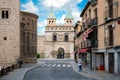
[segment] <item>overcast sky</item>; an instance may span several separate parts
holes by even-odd
[[[44,34],[46,23],[46,19],[49,12],[51,8],[52,5],[53,9],[55,16],[57,19],[57,24],[59,25],[64,24],[64,19],[66,15],[68,8],[71,9],[71,14],[73,15],[74,19],[74,23],[79,20],[81,20],[80,15],[81,12],[85,6],[88,0],[20,0],[21,8],[21,10],[31,12],[37,14],[39,16],[38,23],[37,28],[38,26],[37,30],[38,28],[37,32],[38,30],[38,35]]]

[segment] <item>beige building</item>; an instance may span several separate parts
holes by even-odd
[[[7,68],[5,67],[10,66],[15,64],[18,62],[16,61],[20,56],[20,17],[19,19],[20,15],[20,7],[19,7],[20,5],[19,0],[0,0],[0,69],[1,67],[3,68]]]
[[[75,42],[74,46],[75,44],[75,51],[79,50],[80,46],[79,44],[81,44],[79,43],[83,41],[81,40],[83,40],[81,35],[82,33],[82,22],[81,21],[77,21],[77,23],[76,23],[74,28],[75,30],[75,37],[74,38]]]
[[[82,52],[85,53],[85,59],[87,63],[86,63],[91,69],[104,70],[111,73],[118,74],[120,75],[120,41],[120,37],[118,36],[120,33],[120,0],[90,0],[92,1],[88,1],[87,5],[85,7],[82,12],[80,16],[82,17],[83,24],[82,28],[83,30],[81,35],[83,39],[83,41],[78,45],[82,45],[78,48],[80,48],[79,52],[82,53]]]
[[[21,46],[20,44],[21,48],[21,57],[24,63],[32,63],[37,62],[36,56],[37,52],[37,22],[38,16],[37,15],[32,13],[26,12],[21,11],[20,15],[20,19],[21,23],[20,21],[21,25],[20,28],[21,36],[20,34],[21,38],[20,37],[21,41]]]
[[[62,26],[60,26],[56,24],[56,19],[52,11],[50,11],[50,12],[47,19],[47,25],[45,31],[45,57],[50,58],[60,58],[58,59],[63,58],[73,58],[74,44],[74,34],[73,23],[72,25],[73,21],[73,18],[70,12],[68,12],[68,13],[65,18],[65,20],[64,18],[65,24]]]
[[[40,57],[43,58],[45,57],[45,35],[38,35],[37,38],[37,53],[40,54]]]

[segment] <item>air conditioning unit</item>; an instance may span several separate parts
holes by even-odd
[[[104,19],[106,20],[104,21],[108,21],[112,19],[113,18],[108,17]]]
[[[110,20],[112,18],[108,17],[107,20]]]

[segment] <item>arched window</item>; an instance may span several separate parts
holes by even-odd
[[[51,24],[51,21],[49,21],[49,24]]]
[[[64,40],[67,41],[69,40],[68,33],[65,33]]]

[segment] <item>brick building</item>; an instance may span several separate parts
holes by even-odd
[[[86,64],[90,63],[90,65],[91,69],[104,70],[111,73],[118,74],[120,75],[120,41],[120,37],[118,36],[120,33],[120,4],[119,6],[120,2],[119,0],[91,0],[90,2],[89,0],[82,12],[80,16],[82,17],[83,26],[80,28],[83,30],[79,32],[82,32],[81,35],[83,39],[84,40],[79,43],[81,43],[79,47],[79,51],[77,51],[81,53],[84,52],[85,54]]]

